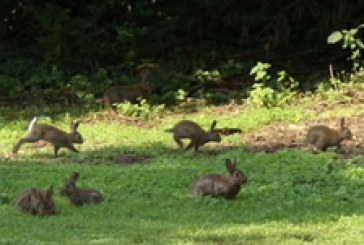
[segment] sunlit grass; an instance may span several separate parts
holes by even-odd
[[[199,153],[181,151],[176,147],[171,135],[162,131],[183,118],[195,120],[207,129],[213,119],[217,119],[219,127],[241,127],[245,133],[268,123],[278,121],[294,121],[321,116],[337,116],[361,113],[361,109],[337,110],[335,114],[318,115],[313,110],[303,107],[264,109],[240,108],[232,111],[218,112],[212,108],[207,108],[198,113],[179,115],[169,115],[161,119],[151,127],[140,127],[115,121],[89,121],[80,125],[79,130],[85,139],[85,143],[76,147],[81,150],[77,155],[62,148],[59,158],[53,158],[51,145],[40,147],[24,144],[16,156],[10,154],[12,146],[17,139],[24,135],[31,117],[17,120],[0,119],[1,154],[0,169],[0,244],[289,244],[361,244],[364,240],[364,190],[363,186],[364,170],[363,161],[349,161],[343,165],[333,161],[334,152],[314,154],[297,150],[284,150],[274,153],[248,153],[243,150],[243,138],[235,135],[224,137],[222,142],[232,142],[237,148],[214,148],[219,144],[206,144]],[[224,158],[237,157],[239,167],[248,177],[248,182],[233,201],[190,196],[191,183],[199,176],[209,173],[225,173]],[[23,189],[33,186],[45,188],[51,184],[55,186],[56,215],[51,217],[37,217],[20,213],[13,208],[12,204],[17,194]],[[72,171],[80,171],[79,187],[96,187],[106,198],[101,204],[81,207],[71,206],[66,198],[59,196],[59,187]],[[114,161],[116,157],[123,154],[146,155],[146,161],[142,164],[121,164]],[[52,123],[67,131],[70,118],[61,117]],[[41,122],[51,123],[47,117],[39,117]]]

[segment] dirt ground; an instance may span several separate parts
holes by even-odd
[[[298,148],[315,152],[314,147],[304,145],[304,141],[308,128],[315,125],[325,125],[331,128],[336,129],[340,128],[340,118],[325,118],[327,119],[306,120],[295,123],[289,123],[277,122],[263,127],[250,133],[241,135],[248,144],[247,150],[253,152],[272,152],[286,148]],[[341,149],[338,151],[339,155],[339,159],[347,159],[357,155],[364,156],[363,136],[364,134],[364,115],[357,116],[345,117],[345,124],[352,132],[353,136],[352,140],[343,141]],[[330,151],[336,151],[336,147],[332,147],[327,150]]]
[[[86,117],[81,120],[82,123],[88,124],[92,124],[97,123],[101,121],[109,120],[115,122],[117,122],[124,125],[130,125],[137,126],[143,128],[151,128],[159,124],[160,120],[156,119],[154,120],[150,120],[138,117],[130,117],[115,113],[115,112],[106,110],[106,111],[99,112],[89,117]]]
[[[326,119],[303,120],[296,123],[277,122],[264,126],[249,133],[240,133],[242,140],[246,142],[247,146],[246,150],[252,152],[268,152],[268,153],[287,148],[296,148],[315,153],[317,152],[314,147],[305,145],[304,141],[308,128],[315,125],[325,125],[336,130],[340,128],[340,118],[324,118]],[[345,125],[351,129],[353,136],[352,140],[343,141],[341,149],[337,151],[336,147],[330,147],[327,151],[336,151],[338,153],[338,160],[344,160],[349,159],[355,156],[364,156],[364,145],[363,141],[364,129],[364,115],[345,117]],[[116,114],[112,112],[102,112],[98,114],[98,120],[110,120],[118,121],[124,124],[131,124],[146,128],[150,128],[159,124],[158,120],[148,120],[139,118],[127,117]],[[356,96],[350,96],[350,100],[339,100],[334,103],[327,103],[323,101],[315,105],[313,109],[318,112],[336,108],[342,108],[351,105],[356,105],[361,104],[364,100],[364,92]],[[122,155],[109,160],[117,164],[126,164],[141,163],[145,161],[148,157],[130,154]],[[222,113],[228,112],[231,113],[239,113],[240,107],[232,105],[225,105],[223,106],[211,106],[212,111]],[[236,146],[227,144],[222,146],[218,144],[213,148],[219,149],[236,148]],[[97,120],[90,120],[89,124]]]

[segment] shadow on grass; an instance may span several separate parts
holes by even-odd
[[[63,163],[71,162],[95,164],[123,164],[146,163],[151,159],[163,157],[170,158],[175,158],[184,157],[187,159],[199,159],[208,157],[212,157],[227,153],[235,149],[239,149],[239,147],[223,146],[207,146],[203,147],[197,152],[190,150],[186,151],[183,149],[168,146],[161,141],[152,142],[147,145],[118,147],[110,146],[101,147],[93,149],[80,150],[78,153],[74,153],[65,148],[61,148],[58,154],[58,158],[53,156],[53,147],[51,144],[44,141],[39,141],[32,144],[24,144],[18,154],[12,154],[9,148],[4,158],[10,161],[31,161]]]

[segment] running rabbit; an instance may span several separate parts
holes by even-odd
[[[90,188],[80,188],[76,187],[76,181],[77,181],[79,177],[79,173],[74,171],[71,175],[69,180],[65,182],[61,188],[61,195],[65,195],[68,197],[70,201],[73,205],[80,206],[84,204],[93,203],[98,203],[102,201],[103,199],[102,195],[97,190]]]
[[[236,168],[236,162],[226,158],[225,164],[228,171],[227,175],[209,174],[201,177],[195,181],[192,187],[192,195],[209,195],[213,197],[222,197],[226,199],[233,199],[238,193],[240,191],[241,185],[247,183],[247,178],[245,174],[241,171]]]
[[[180,148],[183,148],[183,144],[181,140],[182,139],[186,138],[190,139],[190,144],[184,149],[189,151],[193,146],[196,152],[199,147],[210,141],[214,141],[219,142],[221,141],[220,133],[214,130],[217,123],[216,120],[212,121],[211,125],[208,131],[203,130],[199,125],[192,121],[188,120],[182,120],[177,123],[174,127],[170,129],[166,129],[165,132],[170,132],[174,134],[174,140]]]
[[[310,144],[315,145],[318,150],[326,151],[328,147],[332,146],[336,146],[338,150],[339,149],[340,149],[342,141],[347,139],[348,140],[352,139],[352,134],[349,128],[345,126],[345,119],[341,117],[341,126],[339,130],[335,130],[323,125],[319,125],[309,128],[305,141],[306,144]]]
[[[73,143],[77,143],[81,144],[83,143],[83,139],[81,135],[77,130],[78,126],[79,126],[79,122],[71,122],[70,127],[70,133],[67,133],[53,126],[45,124],[36,124],[37,119],[35,116],[30,123],[28,129],[28,133],[25,137],[20,139],[13,147],[13,154],[17,153],[20,147],[24,143],[33,143],[42,140],[52,143],[54,147],[54,156],[57,157],[58,151],[61,147],[65,147],[74,152],[79,152],[73,145]]]
[[[14,204],[15,208],[21,211],[30,213],[34,215],[51,215],[55,214],[55,204],[52,198],[53,190],[53,186],[50,186],[46,191],[42,189],[38,188],[30,188],[25,190],[18,195]]]

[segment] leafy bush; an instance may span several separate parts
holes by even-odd
[[[334,44],[340,41],[342,42],[342,48],[345,49],[350,49],[351,53],[351,55],[347,58],[353,62],[353,71],[356,72],[360,67],[362,71],[362,69],[361,56],[361,52],[364,48],[364,44],[362,40],[356,37],[357,34],[360,29],[364,28],[364,23],[355,28],[349,29],[350,30],[344,29],[340,31],[335,31],[328,36],[327,41],[330,44]]]
[[[134,104],[130,102],[116,103],[117,110],[122,114],[127,116],[140,117],[147,119],[154,119],[159,117],[163,111],[165,107],[165,105],[164,104],[158,105],[149,105],[145,99],[141,99],[139,104]]]
[[[268,70],[271,66],[270,64],[266,63],[258,62],[256,66],[252,68],[250,74],[255,76],[255,80],[257,83],[253,84],[252,88],[249,93],[249,97],[247,98],[247,102],[253,104],[260,106],[270,107],[281,106],[290,102],[297,94],[296,90],[299,84],[299,83],[290,76],[284,71],[280,71],[276,73],[276,78],[271,78],[271,75],[269,75]]]
[[[356,36],[360,30],[364,28],[364,23],[355,28],[349,29],[344,29],[340,31],[335,31],[328,36],[327,41],[330,44],[335,44],[341,41],[342,49],[349,49],[351,53],[348,58],[352,63],[352,72],[350,75],[350,80],[355,81],[364,82],[364,64],[362,59],[362,55],[361,53],[364,48],[364,44],[362,40]],[[333,81],[334,83],[336,78],[332,77],[331,80],[335,80]],[[339,80],[335,82],[340,82]]]
[[[194,75],[197,80],[203,83],[205,83],[209,81],[220,81],[221,79],[221,75],[219,71],[215,69],[210,71],[206,70],[198,69],[195,73]]]

